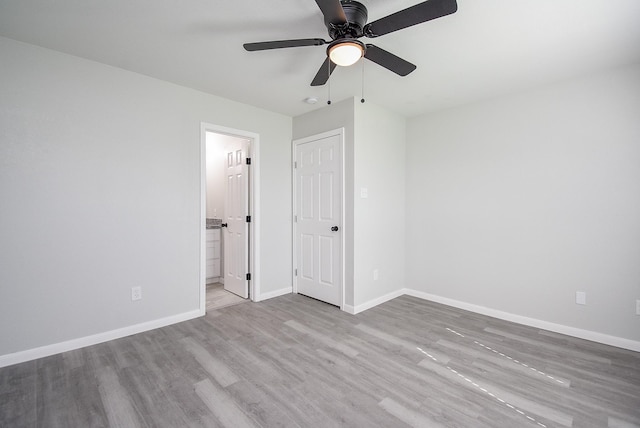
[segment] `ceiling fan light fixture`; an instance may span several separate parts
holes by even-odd
[[[354,64],[364,55],[365,47],[363,43],[354,39],[350,39],[348,40],[340,40],[333,43],[328,47],[328,55],[332,62],[339,66],[349,66]]]

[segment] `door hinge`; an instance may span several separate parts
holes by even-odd
[[[246,217],[246,222],[249,223],[251,222],[251,216],[249,215],[247,216]]]
[[[298,216],[296,215],[294,215],[294,222],[297,223],[298,221]]]
[[[296,269],[298,268],[294,269],[294,276],[296,276],[297,278],[298,274],[298,269]]]
[[[294,161],[294,169],[298,168],[297,167],[297,161]]]
[[[246,280],[251,280],[251,273],[247,273],[246,276]]]
[[[246,159],[246,163],[247,165],[251,165],[251,158],[247,157]]]

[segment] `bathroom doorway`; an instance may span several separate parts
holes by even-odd
[[[203,241],[201,247],[201,310],[204,312],[248,300],[256,300],[258,275],[255,269],[256,250],[256,203],[258,187],[255,182],[257,162],[255,162],[258,137],[253,134],[207,124],[203,124],[202,129],[203,136],[202,207]]]

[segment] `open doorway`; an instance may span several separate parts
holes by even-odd
[[[258,188],[255,182],[257,162],[255,162],[258,140],[258,135],[208,124],[202,124],[202,179],[201,183],[202,203],[201,211],[203,231],[201,240],[201,300],[200,309],[204,312],[251,299],[256,301],[258,276],[255,261],[258,255],[256,251],[256,203]]]

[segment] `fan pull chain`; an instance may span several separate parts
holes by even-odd
[[[328,99],[327,104],[330,105],[331,103],[331,79],[330,81],[331,75],[331,62],[329,59],[327,62],[328,66],[327,70],[328,74],[327,85],[328,83]]]
[[[365,101],[364,95],[365,77],[365,63],[364,58],[359,59],[362,63],[362,88],[361,95],[362,95],[361,99],[361,103],[364,103]]]

